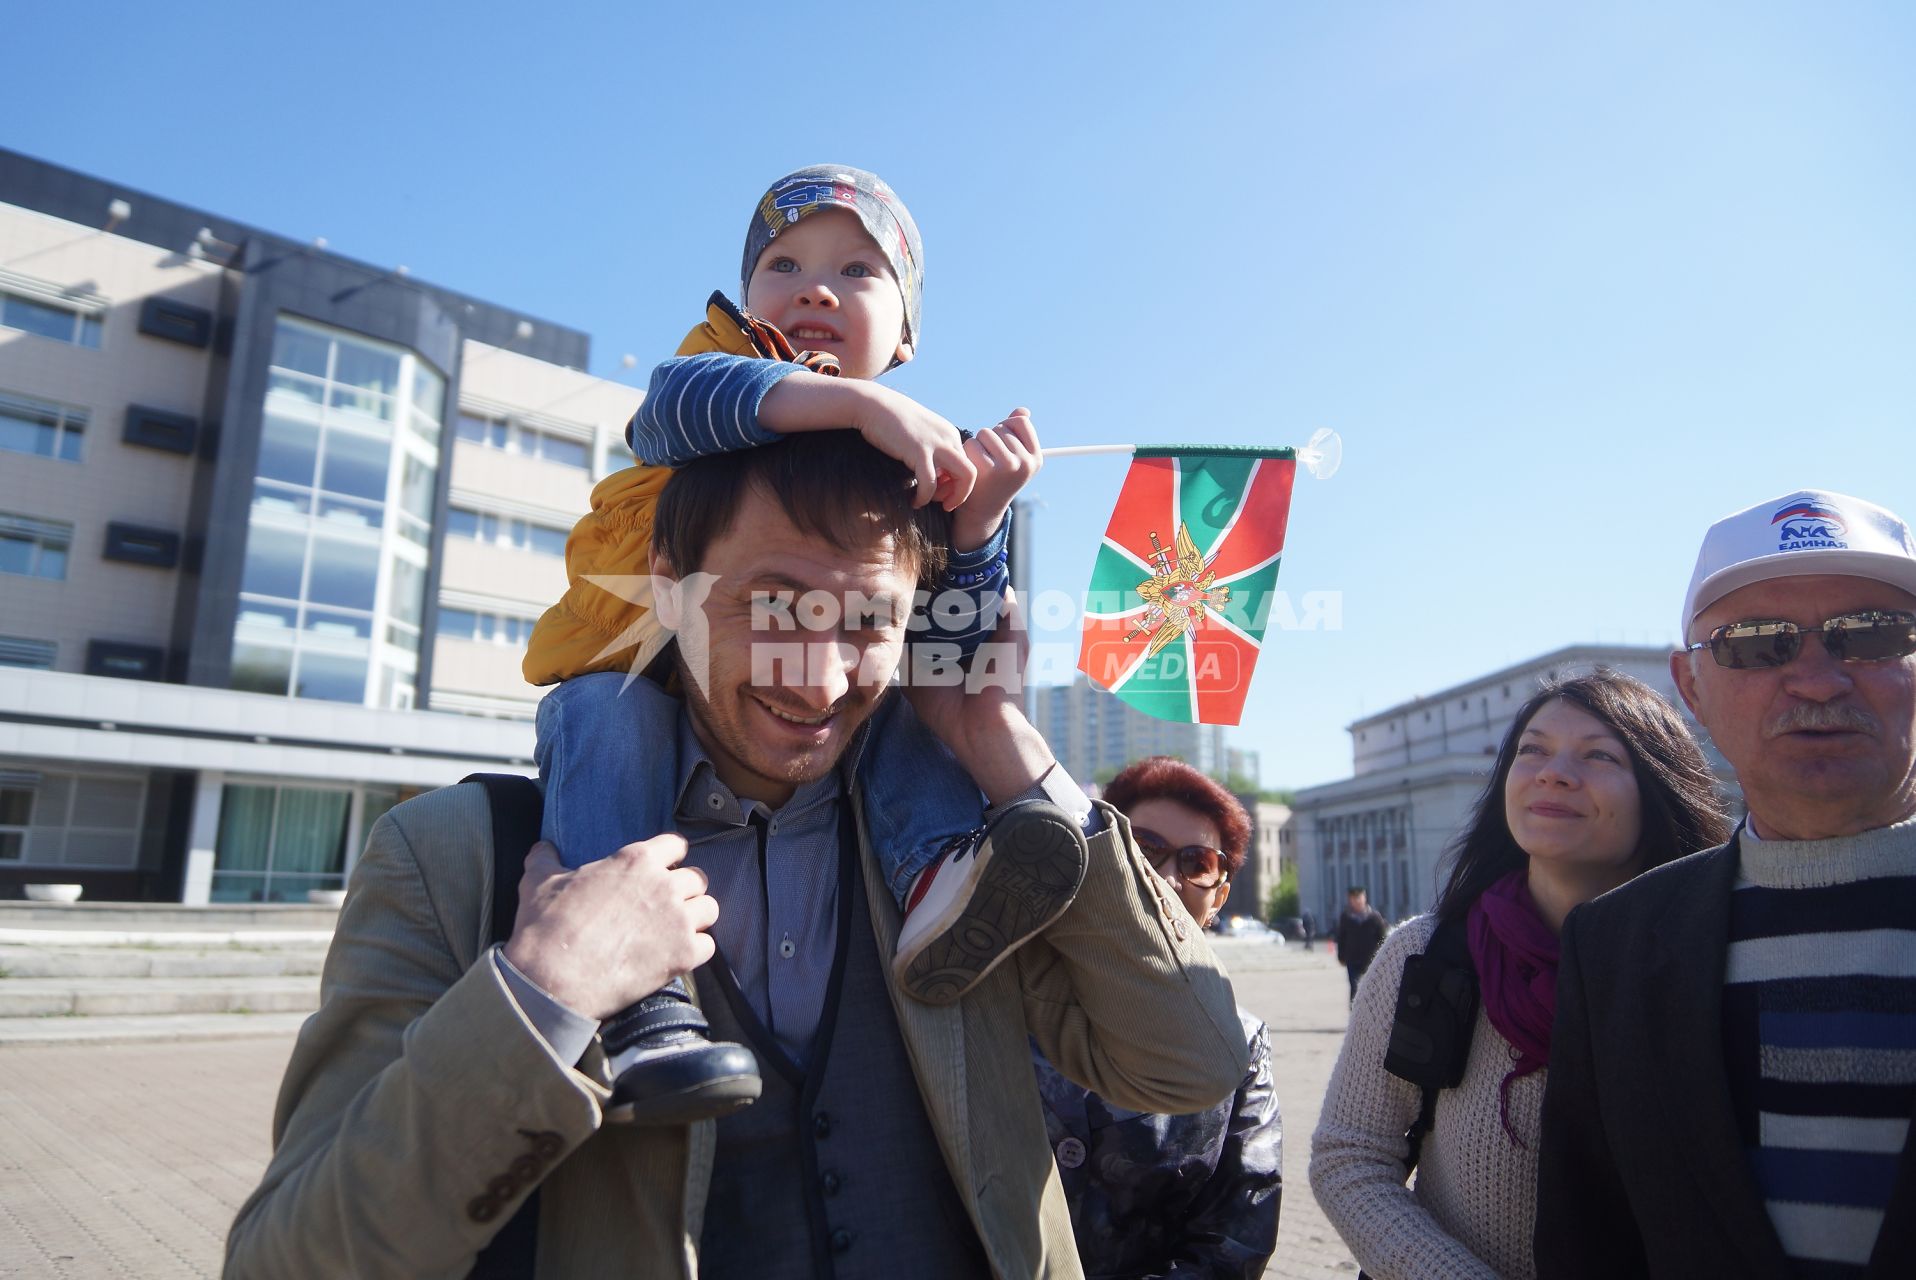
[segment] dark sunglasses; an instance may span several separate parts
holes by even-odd
[[[1905,657],[1916,651],[1916,614],[1908,611],[1864,611],[1826,619],[1820,626],[1804,627],[1782,620],[1749,620],[1714,628],[1706,640],[1685,647],[1690,652],[1707,648],[1718,665],[1727,668],[1772,668],[1787,665],[1799,655],[1808,635],[1819,633],[1832,660],[1855,662],[1876,661]]]
[[[1222,852],[1218,848],[1196,844],[1175,848],[1163,837],[1148,829],[1133,826],[1132,830],[1139,847],[1161,874],[1168,874],[1167,867],[1174,860],[1177,875],[1181,882],[1197,888],[1211,888],[1220,883],[1224,876]]]

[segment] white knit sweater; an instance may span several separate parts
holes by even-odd
[[[1463,1083],[1440,1093],[1432,1130],[1424,1139],[1414,1189],[1404,1186],[1405,1133],[1420,1111],[1420,1089],[1386,1072],[1383,1063],[1406,958],[1424,951],[1437,925],[1434,915],[1408,920],[1388,937],[1358,989],[1347,1033],[1313,1139],[1310,1178],[1317,1200],[1362,1267],[1377,1280],[1436,1280],[1444,1278],[1531,1280],[1540,1112],[1547,1072],[1541,1069],[1514,1082],[1509,1095],[1509,1121],[1525,1145],[1518,1147],[1500,1123],[1499,1087],[1512,1065],[1512,1047],[1479,1012]]]

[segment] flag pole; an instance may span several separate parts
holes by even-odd
[[[1078,456],[1101,454],[1134,454],[1137,446],[1128,444],[1103,444],[1054,447],[1047,447],[1042,450],[1043,457],[1047,459],[1055,457]]]

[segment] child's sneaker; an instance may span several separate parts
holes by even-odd
[[[697,1007],[691,1003],[681,980],[675,981],[606,1021],[601,1034],[615,1086],[605,1114],[609,1122],[643,1125],[680,1125],[730,1114],[755,1101],[763,1088],[755,1056],[743,1045],[706,1039],[709,1024]]]
[[[906,898],[904,920],[893,965],[894,977],[908,994],[924,1002],[942,1006],[958,1000],[1018,946],[1053,922],[1073,900],[1085,873],[1088,848],[1078,824],[1053,803],[1034,799],[1012,805],[977,837],[942,856],[919,875]]]

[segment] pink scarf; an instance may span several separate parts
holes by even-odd
[[[1500,1085],[1500,1112],[1503,1126],[1520,1148],[1524,1143],[1511,1127],[1508,1115],[1509,1090],[1516,1079],[1547,1067],[1555,1005],[1560,940],[1544,921],[1527,889],[1525,869],[1519,868],[1490,885],[1470,908],[1467,917],[1467,942],[1479,980],[1483,1008],[1492,1025],[1514,1048],[1514,1065]]]

